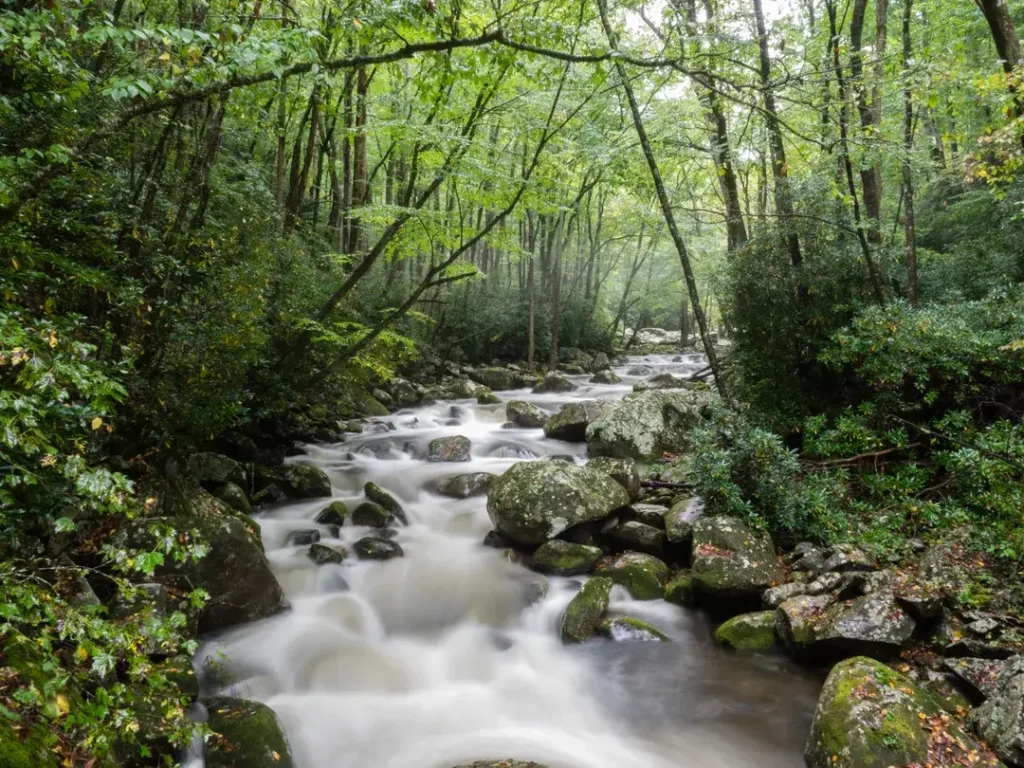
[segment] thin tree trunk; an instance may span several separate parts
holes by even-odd
[[[562,261],[563,241],[562,235],[565,221],[565,212],[560,212],[553,230],[552,275],[551,273],[552,285],[551,299],[552,307],[552,324],[551,328],[552,336],[548,368],[551,372],[556,370],[559,362],[559,345]]]
[[[868,242],[877,243],[881,241],[880,231],[882,184],[880,160],[877,156],[878,144],[878,131],[881,125],[881,102],[877,79],[874,85],[872,97],[868,97],[863,75],[862,38],[868,0],[855,0],[850,29],[850,83],[860,118],[862,132],[870,161],[861,167],[860,172],[867,223],[866,222]],[[879,63],[875,67],[876,78],[880,76],[881,62],[885,52],[886,32],[886,15],[888,0],[876,0],[876,42],[874,54]]]
[[[906,264],[910,304],[915,307],[918,303],[918,281],[913,178],[911,164],[911,156],[913,148],[913,117],[914,109],[910,65],[912,54],[911,21],[913,0],[904,0],[904,8],[902,34],[902,65],[904,80],[904,154],[902,170],[905,212],[906,256]]]
[[[527,362],[528,370],[533,371],[535,367],[535,272],[534,267],[536,254],[535,250],[536,240],[536,231],[533,213],[528,212],[528,246],[529,260],[527,276],[528,310],[527,347]]]

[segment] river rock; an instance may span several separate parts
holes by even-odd
[[[667,390],[684,388],[687,384],[687,380],[667,372],[654,375],[635,383],[633,387],[633,392],[641,392],[653,390]]]
[[[515,372],[504,368],[494,367],[488,367],[470,372],[470,377],[475,381],[495,391],[507,390],[515,388]]]
[[[631,502],[639,498],[641,490],[641,478],[635,462],[631,459],[619,459],[608,457],[598,457],[589,461],[586,467],[609,475],[625,489]]]
[[[370,501],[379,505],[392,515],[404,525],[408,524],[407,516],[401,504],[389,493],[373,482],[367,482],[364,486],[364,493]]]
[[[665,531],[665,515],[668,511],[666,507],[655,503],[633,503],[623,511],[640,523],[659,529],[661,531]]]
[[[543,425],[544,433],[547,438],[570,442],[583,442],[586,438],[586,430],[588,426],[606,412],[611,407],[608,403],[600,401],[585,401],[569,403],[564,406]]]
[[[452,476],[444,480],[438,489],[440,494],[448,497],[462,499],[483,495],[487,493],[496,476],[490,473],[470,473]]]
[[[649,376],[655,374],[655,369],[647,365],[639,364],[641,365],[634,365],[627,369],[626,374],[632,376]]]
[[[322,510],[315,519],[316,524],[341,527],[343,525],[348,514],[347,506],[342,501],[334,501]]]
[[[600,370],[595,373],[589,381],[594,384],[610,385],[619,383],[622,381],[621,377],[611,370]]]
[[[765,591],[762,596],[762,603],[765,608],[771,609],[775,609],[791,598],[801,595],[807,594],[807,584],[793,582],[774,587]]]
[[[310,548],[307,554],[310,560],[317,565],[332,564],[340,564],[345,560],[347,553],[342,547],[325,545],[321,543],[313,543]]]
[[[463,764],[456,766],[452,768],[548,768],[548,766],[533,762],[506,759],[500,760],[483,760],[474,762],[470,764]]]
[[[495,529],[505,537],[520,544],[530,546],[542,543],[583,522],[604,519],[611,511],[628,504],[628,495],[622,487],[608,476],[589,468],[563,462],[538,461],[514,464],[505,474],[493,481],[488,496],[487,510]]]
[[[994,768],[998,763],[980,744],[963,732],[934,699],[910,680],[884,665],[869,658],[857,657],[838,663],[830,673],[818,700],[810,734],[805,747],[806,768],[854,768],[920,765],[974,765]]]
[[[834,572],[873,571],[876,566],[873,560],[862,550],[856,547],[839,545],[835,550],[833,554],[826,559],[823,565],[823,570],[827,572]]]
[[[994,749],[997,755],[1012,766],[1024,766],[1024,656],[1017,656],[1005,662],[992,686],[989,698],[971,714],[970,722],[975,731]]]
[[[611,364],[608,355],[603,352],[597,352],[594,356],[589,367],[589,371],[596,373],[604,371],[609,368]]]
[[[551,393],[565,393],[573,391],[576,386],[566,377],[557,373],[549,373],[533,389],[534,394]]]
[[[557,539],[553,539],[541,545],[533,554],[531,565],[533,569],[546,573],[563,576],[579,575],[589,573],[603,554],[601,548],[573,543]]]
[[[687,568],[679,572],[666,584],[664,592],[664,599],[669,602],[686,607],[694,607],[696,603],[694,597],[691,571]]]
[[[560,634],[563,642],[583,643],[594,634],[608,606],[610,593],[613,582],[607,578],[596,577],[588,580],[568,605],[562,617],[560,628]]]
[[[238,462],[224,455],[211,452],[199,452],[190,455],[187,462],[188,470],[195,480],[205,487],[217,486],[230,482],[240,486],[245,486],[245,474]]]
[[[651,624],[632,617],[621,616],[602,620],[597,628],[597,633],[616,642],[669,642],[670,638]]]
[[[711,400],[709,393],[684,391],[674,392],[656,391],[630,395],[587,427],[586,438],[591,456],[608,456],[646,461],[660,459],[663,453],[682,453],[688,449],[688,434],[703,421],[702,413]]]
[[[858,655],[867,655],[878,658],[892,658],[898,655],[902,647],[912,636],[915,626],[914,620],[902,610],[889,593],[881,592],[859,597],[849,601],[836,601],[832,595],[802,595],[784,602],[777,611],[778,632],[792,653],[797,657],[811,660],[840,658]]]
[[[481,386],[475,389],[474,394],[478,404],[487,405],[501,404],[504,401],[489,388],[484,386]]]
[[[663,517],[668,543],[679,548],[690,548],[692,544],[694,523],[703,515],[703,504],[699,497],[683,497],[673,503],[672,507],[664,513]]]
[[[240,486],[233,482],[227,481],[216,490],[215,495],[233,509],[246,515],[251,514],[251,505],[245,492]]]
[[[549,418],[549,414],[532,404],[522,401],[514,400],[506,402],[506,416],[511,422],[520,427],[527,428],[539,428],[543,427]]]
[[[208,714],[208,725],[212,734],[206,745],[205,759],[207,768],[292,768],[294,764],[284,731],[274,711],[264,704],[247,700],[225,697],[214,697],[205,702]]]
[[[294,464],[286,467],[275,478],[275,483],[279,485],[290,498],[311,498],[331,496],[331,486],[329,478],[323,470],[309,465]]]
[[[353,547],[359,559],[368,560],[386,560],[403,556],[404,552],[398,543],[389,539],[370,536],[357,540]]]
[[[762,594],[769,588],[783,583],[783,574],[778,564],[770,537],[766,535],[755,535],[741,520],[725,517],[702,517],[694,523],[691,555],[694,589],[699,601],[720,611],[729,611],[744,605],[758,605]]]
[[[388,526],[393,519],[393,515],[381,505],[371,501],[360,504],[353,512],[351,518],[354,525],[365,526],[376,528],[384,528]]]
[[[637,521],[628,521],[619,525],[614,531],[612,537],[615,543],[621,548],[645,553],[658,557],[663,554],[666,540],[664,532],[650,525]]]
[[[307,546],[320,541],[321,537],[320,531],[316,529],[306,529],[289,532],[286,537],[286,544],[295,546]]]
[[[955,677],[959,686],[964,689],[974,702],[979,703],[998,694],[999,690],[998,682],[1001,673],[1007,663],[1003,660],[964,657],[947,659],[943,660],[943,667]]]
[[[470,460],[471,443],[469,439],[460,435],[438,438],[429,441],[428,448],[427,462],[464,462]]]
[[[777,646],[775,628],[776,618],[775,611],[764,611],[738,615],[726,621],[717,628],[714,635],[715,640],[721,644],[728,645],[738,650],[765,651],[770,650]]]
[[[400,406],[406,407],[418,404],[422,398],[420,394],[412,383],[400,377],[393,377],[388,385],[388,389],[394,401]]]
[[[668,566],[662,561],[652,555],[633,551],[628,551],[616,557],[604,558],[598,565],[596,572],[599,576],[606,576],[614,582],[626,588],[636,600],[655,600],[663,597],[670,572]]]

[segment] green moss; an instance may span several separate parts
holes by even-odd
[[[341,526],[343,525],[348,514],[347,506],[342,501],[334,501],[325,507],[316,517],[315,522],[319,524]]]
[[[573,543],[557,539],[553,539],[540,546],[534,553],[531,564],[534,569],[546,573],[565,576],[585,574],[592,570],[602,555],[602,551],[597,547]]]
[[[178,687],[182,694],[195,699],[199,694],[199,682],[190,658],[186,656],[178,656],[161,661],[157,666],[157,671],[167,677],[170,682]]]
[[[560,633],[564,642],[584,642],[594,634],[609,603],[609,596],[613,583],[609,578],[596,577],[588,580],[567,607],[562,619]]]
[[[52,738],[45,728],[39,725],[33,726],[23,733],[16,732],[9,721],[0,717],[0,768],[56,768],[59,764],[59,759],[49,750]]]
[[[615,583],[625,587],[636,600],[652,600],[662,598],[665,593],[665,587],[669,574],[668,565],[653,556],[635,552],[628,552],[600,566],[596,572],[600,576],[608,577]]]
[[[775,630],[775,611],[765,611],[739,615],[725,622],[719,626],[714,635],[716,641],[740,650],[762,651],[771,650],[777,646]]]
[[[688,569],[680,572],[668,582],[664,590],[664,600],[686,607],[693,607],[695,603],[693,592],[692,579],[691,573]]]
[[[477,400],[478,404],[484,405],[499,404],[503,402],[501,398],[495,394],[491,389],[485,386],[480,386],[475,389],[474,394]]]
[[[651,624],[635,618],[626,616],[627,617],[616,617],[603,620],[598,627],[598,633],[616,641],[663,642],[669,642],[670,638]]]
[[[210,728],[214,735],[208,744],[206,762],[207,768],[293,768],[291,753],[279,722],[274,712],[267,706],[256,702],[224,697],[215,697],[207,702]]]

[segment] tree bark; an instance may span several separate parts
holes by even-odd
[[[902,32],[902,68],[904,79],[904,157],[902,165],[902,176],[904,191],[906,250],[906,265],[910,306],[918,306],[918,280],[913,175],[911,165],[911,156],[913,149],[913,124],[914,112],[913,91],[910,71],[912,55],[911,21],[913,0],[904,0],[904,8]]]

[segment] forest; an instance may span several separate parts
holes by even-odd
[[[559,625],[565,642],[615,635],[608,589],[644,600],[615,564],[541,565],[552,541],[563,557],[659,554],[657,598],[742,625],[721,624],[713,637],[742,651],[772,647],[828,680],[785,765],[1024,765],[1024,257],[1024,55],[1021,0],[0,0],[0,768],[187,765],[232,768],[398,765],[398,753],[353,753],[339,762],[289,721],[285,705],[218,684],[208,638],[300,606],[278,546],[338,570],[361,596],[353,548],[364,565],[416,550],[416,526],[431,527],[421,493],[387,483],[409,469],[360,464],[361,440],[424,421],[473,417],[537,433],[486,457],[447,433],[403,457],[463,470],[462,487],[439,494],[468,504],[519,571],[590,577],[577,596],[604,603],[577,638],[571,603]],[[746,547],[687,518],[677,541],[672,515],[698,499],[705,519],[731,520],[767,546],[772,573],[730,591],[699,579],[702,558]],[[494,765],[587,768],[691,764],[525,752],[516,756],[499,740],[496,753],[426,755],[423,768]],[[893,726],[878,743],[856,736],[864,712],[844,701],[844,673],[890,703],[878,721],[912,709],[911,736]],[[819,617],[885,593],[883,625],[850,639]],[[579,521],[554,526],[550,501],[578,481],[608,502]],[[502,518],[509,506],[541,505],[545,536]],[[278,511],[302,499],[306,527],[277,534]],[[349,528],[392,530],[397,536],[347,540]],[[567,453],[589,480],[544,461]],[[921,693],[939,677],[968,695]],[[474,539],[465,563],[498,557]],[[618,425],[602,398],[623,396]],[[893,642],[894,611],[913,618]]]

